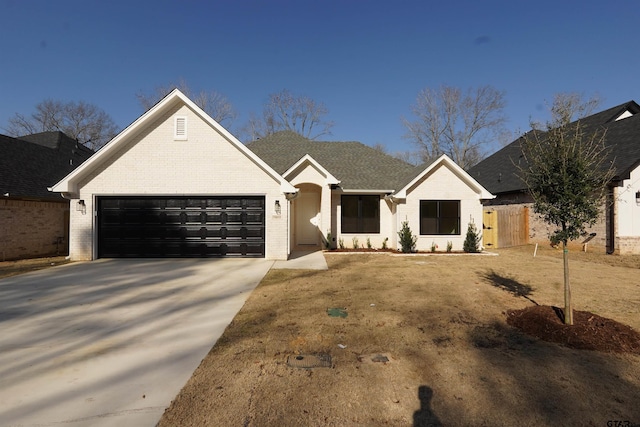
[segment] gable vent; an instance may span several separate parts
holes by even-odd
[[[629,110],[627,109],[614,120],[616,121],[629,117],[633,116],[633,113]]]
[[[187,116],[176,116],[174,126],[174,140],[187,140]]]

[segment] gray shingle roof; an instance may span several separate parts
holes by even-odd
[[[299,160],[308,154],[341,182],[341,188],[348,190],[399,190],[425,168],[419,168],[358,142],[336,142],[312,141],[292,131],[282,131],[248,144],[246,146],[280,174],[285,172]]]
[[[47,200],[61,200],[60,194],[48,192],[47,188],[52,186],[91,156],[94,152],[61,132],[44,132],[16,138],[0,135],[0,197],[9,192],[9,197],[28,198]]]
[[[578,120],[586,133],[600,129],[606,131],[605,144],[612,149],[606,163],[612,163],[616,171],[616,179],[627,179],[630,173],[640,162],[640,107],[635,101],[631,101]],[[526,184],[519,178],[517,166],[522,160],[520,146],[523,136],[469,169],[469,174],[493,194],[507,193],[526,190]],[[627,110],[635,115],[616,121],[614,120]]]

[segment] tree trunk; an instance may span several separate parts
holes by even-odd
[[[564,323],[567,325],[573,325],[573,313],[571,301],[571,291],[569,277],[569,270],[568,249],[565,241],[563,241],[563,253],[564,275],[564,295],[565,299],[564,318]]]

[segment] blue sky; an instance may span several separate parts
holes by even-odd
[[[415,148],[406,139],[401,117],[411,118],[411,106],[421,88],[448,85],[463,89],[491,85],[506,93],[508,129],[514,132],[527,130],[530,118],[545,119],[545,104],[557,92],[576,92],[603,97],[602,109],[634,99],[640,102],[640,89],[636,76],[640,63],[636,39],[640,10],[637,0],[601,1],[546,0],[530,1],[386,1],[330,0],[320,1],[246,0],[226,1],[166,0],[139,1],[101,0],[0,0],[0,119],[0,131],[14,113],[30,114],[37,103],[47,98],[64,101],[85,101],[100,106],[123,128],[143,113],[135,95],[183,78],[193,90],[214,90],[226,95],[240,115],[228,129],[233,132],[245,122],[251,112],[260,113],[269,94],[285,89],[325,103],[336,126],[325,140],[357,140],[369,145],[383,144],[391,151],[409,151]]]

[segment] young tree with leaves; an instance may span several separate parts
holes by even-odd
[[[469,253],[477,253],[481,252],[481,247],[482,235],[478,231],[476,226],[474,222],[469,222],[467,232],[465,239],[463,243],[463,251]]]
[[[534,200],[534,211],[540,214],[545,221],[555,228],[550,237],[553,243],[562,243],[564,274],[564,297],[565,301],[564,318],[565,324],[573,325],[573,315],[569,275],[568,242],[586,235],[586,228],[595,224],[606,196],[608,185],[614,174],[613,165],[607,162],[608,149],[605,144],[605,131],[598,129],[586,131],[580,121],[567,122],[572,116],[562,104],[555,102],[552,110],[553,118],[547,125],[546,131],[534,130],[523,137],[521,147],[525,163],[519,167],[521,176]]]

